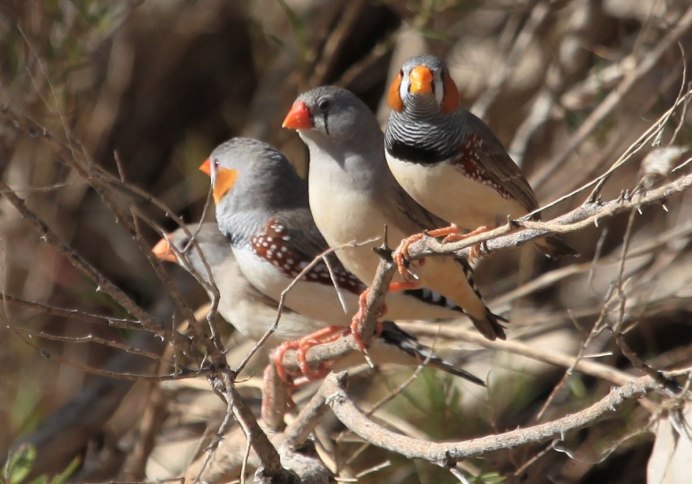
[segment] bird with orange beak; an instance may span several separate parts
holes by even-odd
[[[211,177],[211,191],[216,204],[216,219],[219,230],[229,242],[238,265],[247,280],[264,295],[276,301],[280,300],[285,289],[292,285],[285,298],[286,307],[311,319],[324,322],[325,329],[314,336],[307,336],[291,346],[305,352],[315,344],[330,341],[350,331],[351,316],[359,309],[359,297],[366,287],[360,280],[346,269],[332,253],[320,258],[330,247],[316,226],[308,204],[307,185],[284,155],[267,143],[247,138],[233,138],[217,147],[199,168]],[[446,305],[428,292],[413,289],[392,296],[415,301],[423,301],[427,313]],[[395,304],[388,316],[394,319],[411,319],[414,315],[408,311],[408,305]]]
[[[452,224],[444,230],[436,231],[433,235],[451,235],[455,239],[462,230],[471,231],[468,235],[481,232],[502,223],[525,216],[539,207],[535,194],[519,167],[513,161],[500,141],[483,121],[461,106],[459,92],[444,62],[430,54],[407,59],[388,89],[388,104],[391,110],[385,134],[385,153],[388,164],[396,180],[410,196],[432,213]],[[536,241],[537,247],[550,256],[576,255],[575,251],[554,235]],[[534,214],[533,219],[539,219],[541,214]]]
[[[317,226],[332,247],[343,247],[353,240],[363,242],[356,247],[343,248],[335,253],[347,269],[365,281],[373,281],[381,258],[372,249],[381,244],[380,238],[386,226],[388,240],[396,243],[413,234],[448,224],[424,209],[402,190],[390,172],[384,156],[382,132],[374,115],[364,103],[350,91],[334,86],[321,86],[301,94],[293,104],[284,121],[283,126],[297,131],[310,152],[308,186],[310,207]],[[411,264],[401,272],[415,271],[418,279],[409,282],[396,275],[390,286],[387,301],[388,314],[425,320],[458,318],[462,310],[488,339],[505,338],[503,319],[490,311],[473,281],[472,270],[465,260],[438,257]],[[404,288],[419,288],[433,295],[433,301],[413,300],[396,291]],[[431,304],[435,299],[453,304]],[[360,324],[356,316],[354,326]]]
[[[216,283],[219,293],[218,310],[222,317],[244,335],[257,341],[273,326],[277,316],[278,302],[264,295],[248,282],[240,270],[228,242],[218,229],[215,223],[192,224],[164,236],[151,250],[159,260],[176,263],[190,273],[209,291],[211,282]],[[427,360],[431,366],[483,386],[483,381],[455,365],[435,355],[432,350],[419,342],[392,322],[384,322],[382,333],[374,340],[371,356],[378,364],[393,363],[408,365],[417,364]],[[270,339],[269,344],[283,343],[274,354],[279,376],[288,380],[286,371],[281,363],[285,351],[292,347],[291,342],[300,340],[310,333],[323,330],[329,323],[313,320],[286,308],[282,313],[278,327]],[[311,369],[306,360],[306,354],[298,346],[297,359],[302,373],[309,379],[320,377],[323,372]],[[362,356],[353,355],[337,361],[336,368],[345,368],[363,362]],[[208,262],[209,272],[203,261]],[[210,292],[210,298],[215,296]]]

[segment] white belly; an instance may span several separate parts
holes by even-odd
[[[272,306],[261,303],[253,303],[246,299],[225,302],[222,297],[219,307],[219,314],[230,321],[241,333],[253,339],[258,340],[270,329],[276,320],[278,303]],[[284,309],[273,337],[276,340],[295,340],[328,326],[322,321],[314,320],[289,310]]]
[[[324,284],[301,281],[295,285],[287,295],[285,306],[309,318],[324,322],[325,326],[330,325],[347,325],[350,321],[350,316],[358,309],[358,296],[341,289],[341,294],[346,302],[347,308],[346,312],[342,307],[335,288]],[[291,282],[283,274],[278,268],[269,262],[259,259],[249,250],[234,250],[234,254],[239,265],[245,276],[255,288],[267,296],[278,301],[282,293]]]
[[[220,298],[218,306],[218,313],[242,334],[256,340],[260,339],[274,324],[277,314],[278,303],[264,295],[249,283],[242,274],[234,261],[219,268],[221,276],[216,278]],[[294,340],[327,326],[323,321],[313,320],[285,308],[272,339],[276,343],[282,340]]]
[[[416,231],[404,230],[403,225],[410,228],[413,224],[403,221],[407,215],[402,213],[399,220],[387,216],[367,199],[359,199],[357,194],[341,196],[315,198],[314,193],[310,200],[312,212],[318,227],[331,247],[338,247],[354,240],[363,241],[375,238],[380,238],[375,242],[355,248],[347,248],[336,252],[344,266],[369,286],[372,282],[381,259],[376,253],[372,251],[372,247],[381,245],[385,225],[387,225],[388,245],[395,249],[403,239]],[[388,294],[386,300],[387,310],[384,319],[436,319],[458,317],[460,314],[447,308],[428,304],[404,293],[397,292]],[[426,265],[420,266],[415,262],[414,269],[418,272],[426,270]],[[402,279],[397,272],[393,280],[401,282]],[[344,207],[354,207],[352,210],[345,210]],[[356,207],[363,207],[363,211],[358,211]]]
[[[340,247],[353,241],[360,242],[376,239],[375,241],[358,247],[339,250],[335,253],[347,269],[367,284],[371,283],[380,259],[372,250],[372,247],[381,245],[385,225],[387,221],[383,214],[376,207],[372,207],[365,194],[343,189],[336,193],[326,190],[310,191],[310,205],[316,225],[325,238],[330,247]],[[395,245],[403,236],[389,223],[388,228],[388,233],[390,244]],[[326,192],[334,196],[323,196]]]
[[[402,239],[418,231],[418,225],[409,219],[407,214],[402,211],[398,212],[391,206],[385,212],[379,202],[374,202],[366,190],[347,185],[357,183],[356,178],[345,180],[346,173],[330,169],[331,165],[324,163],[318,163],[319,159],[311,159],[309,186],[310,207],[317,226],[331,247],[338,247],[353,241],[363,241],[375,238],[380,239],[365,246],[337,251],[337,255],[345,267],[363,281],[367,286],[371,284],[380,261],[379,256],[372,251],[372,247],[380,245],[385,225],[387,226],[388,245],[393,248],[397,247]],[[388,294],[386,299],[387,311],[385,319],[436,319],[457,317],[461,314],[448,308],[432,305],[405,294],[398,292]],[[422,275],[437,264],[430,263],[420,266],[414,264],[414,270]],[[400,281],[401,277],[397,274],[394,281]],[[387,194],[379,194],[384,199]],[[452,268],[454,272],[461,268]]]
[[[464,175],[462,171],[446,163],[439,163],[432,165],[425,165],[399,160],[387,154],[387,160],[392,172],[399,183],[410,196],[432,213],[460,227],[472,230],[482,225],[493,226],[506,222],[507,217],[517,218],[527,213],[520,204],[511,199],[505,198],[492,187],[478,182]]]

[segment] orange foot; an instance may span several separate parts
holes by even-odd
[[[397,267],[399,273],[404,279],[409,280],[412,274],[407,267],[409,262],[409,246],[426,236],[435,237],[445,237],[444,242],[448,241],[450,237],[459,235],[460,228],[453,224],[449,226],[411,235],[402,241],[399,248],[393,253],[393,259]],[[472,234],[464,234],[462,238],[466,237]]]
[[[403,241],[399,249],[394,253],[393,258],[402,277],[406,278],[410,272],[406,267],[409,256],[408,250],[410,245],[419,240],[425,235],[432,237],[444,237],[441,243],[447,243],[464,240],[469,237],[477,235],[489,230],[493,227],[481,226],[470,232],[463,234],[459,233],[461,229],[453,224],[449,226],[412,235]],[[469,260],[474,261],[478,259],[482,256],[481,243],[471,247]]]
[[[444,236],[443,243],[449,243],[463,240],[469,237],[483,233],[491,229],[491,227],[485,226],[480,226],[470,232],[462,234],[458,233],[458,228],[453,225],[443,229],[437,229],[440,231],[448,230],[447,233],[441,233],[437,236]],[[477,244],[471,247],[469,259],[474,262],[480,258],[482,254],[481,244]],[[455,231],[451,230],[452,228],[456,229]]]
[[[410,245],[424,237],[425,233],[417,233],[408,237],[402,241],[399,248],[392,255],[394,263],[396,264],[399,274],[406,280],[413,276],[412,272],[408,269],[409,261],[409,249]]]
[[[352,335],[361,352],[365,354],[367,350],[366,346],[360,334],[360,329],[367,314],[367,297],[371,289],[367,288],[359,295],[359,307],[357,311],[354,315],[351,322],[350,329]],[[382,330],[381,323],[378,321],[375,331],[377,335]],[[382,316],[386,313],[386,306],[383,306],[378,315],[378,318]]]
[[[349,330],[341,326],[329,326],[297,340],[284,342],[275,350],[272,356],[279,377],[287,383],[291,383],[287,373],[286,369],[283,365],[283,357],[288,350],[296,350],[296,356],[301,374],[309,380],[314,380],[322,378],[330,371],[330,365],[322,363],[317,370],[312,370],[309,366],[306,357],[307,351],[314,346],[322,344],[330,343],[347,334]]]
[[[366,346],[360,334],[360,330],[367,313],[367,299],[370,289],[368,288],[361,293],[359,297],[359,308],[352,319],[350,329],[354,339],[361,352],[366,353],[367,351]],[[388,292],[394,292],[418,288],[419,283],[414,281],[404,281],[400,282],[389,283]],[[378,335],[382,332],[382,323],[378,320],[375,330],[375,334]],[[384,304],[378,315],[378,318],[383,317],[387,310]]]

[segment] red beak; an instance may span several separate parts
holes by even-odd
[[[300,129],[312,129],[314,126],[310,112],[306,105],[303,101],[295,101],[283,122],[282,127],[295,130]]]
[[[433,73],[426,67],[421,65],[414,68],[410,73],[410,91],[415,94],[429,94],[433,92]]]
[[[164,261],[176,263],[178,262],[167,238],[168,237],[164,237],[152,248],[152,252],[159,260]]]
[[[211,164],[210,159],[206,159],[199,167],[199,170],[206,174],[207,176],[211,176]]]

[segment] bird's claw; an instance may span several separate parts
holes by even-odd
[[[351,333],[356,344],[365,357],[367,362],[372,366],[372,362],[369,356],[366,345],[361,335],[361,327],[368,311],[367,306],[367,299],[370,290],[368,288],[359,295],[359,307],[357,311],[354,315],[351,322],[350,329]],[[375,329],[375,335],[379,335],[382,331],[383,327],[382,323],[378,320]],[[384,315],[387,310],[384,304],[378,313],[378,319]]]
[[[331,326],[294,341],[288,341],[281,344],[275,351],[272,358],[276,367],[277,375],[285,382],[292,385],[292,380],[283,364],[283,360],[285,353],[289,350],[296,350],[296,358],[300,373],[309,381],[316,380],[324,377],[331,369],[331,362],[324,362],[320,364],[317,370],[313,370],[308,363],[307,358],[307,352],[314,346],[330,343],[347,334],[348,330],[338,326]]]
[[[424,231],[423,233],[414,234],[403,240],[397,249],[393,252],[393,260],[397,267],[399,274],[406,280],[418,281],[420,278],[417,274],[410,269],[411,261],[410,262],[409,246],[426,236],[427,235]]]

